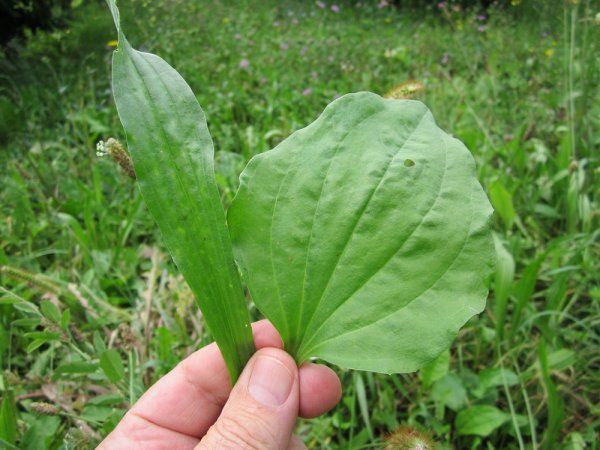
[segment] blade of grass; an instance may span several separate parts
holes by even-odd
[[[374,439],[374,435],[371,423],[369,411],[369,406],[364,381],[361,374],[355,371],[354,376],[354,381],[356,393],[360,411],[361,414],[371,440],[372,442]]]
[[[502,340],[504,333],[508,300],[510,294],[512,290],[512,286],[515,272],[515,263],[513,257],[506,249],[498,236],[493,234],[497,258],[494,288],[495,294],[495,306],[496,330],[498,338],[498,343]]]
[[[538,256],[523,270],[521,278],[515,288],[515,293],[516,301],[512,315],[512,322],[510,331],[509,342],[513,342],[517,330],[520,324],[522,312],[523,310],[534,293],[539,271],[542,264],[546,257],[546,251]]]
[[[498,360],[500,364],[501,369],[502,383],[505,394],[509,408],[514,431],[516,435],[518,442],[520,450],[525,450],[525,445],[519,428],[517,416],[515,408],[510,392],[508,384],[506,378],[506,372],[504,369],[504,363],[503,358],[505,357],[501,354],[500,345],[498,341],[496,347]]]
[[[564,414],[564,410],[562,400],[551,377],[548,362],[548,356],[545,339],[541,339],[539,346],[538,353],[543,384],[546,392],[548,413],[546,427],[542,444],[542,449],[549,449],[553,448],[558,439]]]
[[[521,390],[527,413],[529,428],[531,435],[532,448],[537,449],[538,447],[537,435],[534,416],[529,398],[522,374],[518,365],[515,358],[511,358],[515,372],[518,376],[520,386]]]

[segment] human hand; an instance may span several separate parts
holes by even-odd
[[[138,449],[150,450],[163,449],[249,449],[272,450],[278,449],[295,450],[306,448],[301,440],[292,434],[297,416],[308,418],[316,417],[328,411],[341,399],[341,385],[336,374],[326,366],[308,363],[298,369],[292,357],[284,351],[280,336],[270,323],[265,320],[252,324],[256,351],[232,390],[224,361],[216,344],[209,345],[189,356],[148,390],[131,408],[116,427],[99,446],[97,450]]]

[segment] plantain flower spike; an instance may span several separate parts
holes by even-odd
[[[111,137],[105,142],[101,140],[96,144],[96,155],[99,157],[103,157],[109,155],[122,169],[130,178],[135,180],[136,177],[132,162],[130,157],[124,149],[120,142]]]

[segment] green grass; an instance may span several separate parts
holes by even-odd
[[[156,2],[122,1],[132,45],[160,54],[186,78],[206,113],[216,149],[216,169],[225,207],[235,193],[238,175],[250,157],[274,146],[293,131],[309,124],[335,96],[364,89],[384,94],[400,83],[415,79],[425,85],[418,97],[430,107],[441,127],[463,140],[477,159],[480,178],[496,209],[494,223],[500,260],[485,313],[467,323],[449,352],[418,374],[386,376],[340,370],[345,395],[338,408],[320,419],[299,421],[298,431],[310,448],[380,448],[384,438],[403,424],[428,430],[441,448],[597,448],[600,423],[600,304],[599,159],[600,91],[598,87],[600,26],[594,16],[600,9],[598,1],[529,3],[488,10],[486,20],[476,17],[481,11],[396,10],[342,3],[339,15],[312,2],[186,1]],[[0,360],[3,372],[0,382],[0,439],[21,448],[92,448],[117,422],[131,402],[186,355],[210,341],[189,289],[174,267],[132,181],[109,159],[95,157],[95,142],[112,136],[125,142],[110,93],[110,42],[115,36],[107,8],[92,1],[76,9],[70,29],[33,35],[9,50],[11,57],[0,60],[0,249]],[[111,370],[105,362],[115,355],[114,348],[125,370]],[[40,415],[38,402],[48,402],[56,408],[55,415]],[[485,427],[472,421],[485,413]]]

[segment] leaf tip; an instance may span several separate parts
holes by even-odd
[[[111,12],[112,17],[116,28],[118,33],[121,34],[120,20],[120,16],[116,0],[106,0],[106,2]]]

